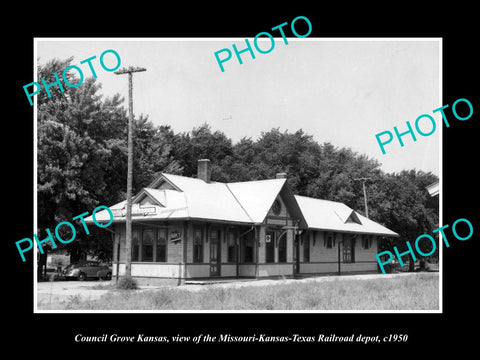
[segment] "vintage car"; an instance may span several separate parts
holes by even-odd
[[[83,261],[77,263],[71,264],[67,266],[63,269],[62,274],[67,280],[69,279],[76,278],[81,281],[82,281],[88,278],[98,278],[106,280],[110,280],[112,275],[111,269],[106,265],[102,264],[97,261]]]

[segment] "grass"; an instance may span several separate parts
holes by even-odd
[[[184,287],[161,288],[156,290],[111,290],[97,300],[84,300],[78,296],[65,301],[42,306],[42,309],[95,310],[439,310],[439,283],[438,274],[417,273],[406,276],[363,280],[353,279],[335,279],[331,281],[307,282],[286,282],[279,280],[278,284],[263,286],[246,286],[239,288],[228,287],[224,288],[205,285],[205,289],[194,291]]]

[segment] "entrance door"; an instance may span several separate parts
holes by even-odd
[[[220,249],[221,244],[220,237],[220,231],[213,229],[210,234],[210,276],[220,276],[221,248]]]
[[[272,231],[267,231],[265,235],[266,253],[266,257],[265,261],[268,263],[274,263],[275,261],[275,233]]]
[[[299,253],[300,249],[300,240],[299,242],[300,235],[295,231],[294,239],[293,252],[293,271],[294,275],[298,275],[300,271],[300,257]]]

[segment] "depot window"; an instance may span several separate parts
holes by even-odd
[[[344,238],[343,245],[343,262],[348,263],[354,263],[355,261],[355,237],[347,237],[349,238]]]
[[[310,239],[309,232],[305,231],[304,232],[301,236],[302,236],[303,246],[303,261],[305,262],[309,262],[310,260]]]
[[[330,232],[325,234],[324,242],[324,246],[327,248],[332,248],[334,245],[334,234]]]
[[[145,228],[143,229],[136,229],[132,231],[132,239],[131,258],[132,262],[167,262],[167,228]]]
[[[194,230],[194,234],[193,255],[193,262],[195,263],[199,263],[203,262],[203,232],[201,228],[199,227],[195,227]]]
[[[246,263],[252,263],[254,260],[254,251],[255,235],[254,231],[250,231],[241,238],[241,262]]]
[[[142,246],[142,260],[140,261],[149,262],[153,262],[153,256],[154,230],[152,229],[146,229],[143,231]]]
[[[371,237],[368,235],[363,235],[362,238],[362,247],[365,249],[369,249],[371,246]]]
[[[139,232],[138,230],[134,230],[133,232],[132,230],[132,245],[131,249],[132,253],[131,257],[131,261],[140,261],[140,245]]]
[[[167,258],[167,230],[165,229],[158,229],[157,235],[156,248],[156,262],[166,262]]]
[[[227,261],[230,262],[236,262],[237,257],[235,232],[231,230],[229,232],[228,230],[227,249]]]

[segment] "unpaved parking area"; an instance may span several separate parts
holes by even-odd
[[[46,304],[53,302],[65,301],[75,296],[80,296],[84,299],[89,299],[93,300],[100,297],[111,289],[110,281],[54,281],[52,282],[41,282],[37,283],[37,304]]]
[[[116,290],[112,283],[107,281],[67,282],[62,281],[38,284],[38,312],[87,310],[92,311],[141,310],[161,310],[194,309],[201,310],[224,309],[254,309],[258,310],[269,309],[358,309],[394,309],[438,309],[438,283],[439,273],[399,273],[397,274],[380,274],[337,276],[325,276],[300,279],[258,280],[224,280],[212,284],[212,280],[198,281],[189,281],[189,284],[180,286],[141,286],[139,290]],[[397,297],[399,289],[403,295]],[[161,288],[168,289],[161,292]]]
[[[40,305],[47,305],[53,303],[73,301],[75,297],[79,297],[83,300],[95,300],[110,291],[122,291],[114,289],[115,282],[107,280],[93,280],[81,281],[75,280],[69,281],[59,280],[61,281],[45,282],[41,282],[37,283],[37,302],[38,308],[43,307]],[[160,288],[160,286],[140,286],[138,291],[151,290]]]
[[[110,291],[119,291],[114,289],[113,281],[92,280],[88,281],[65,281],[43,282],[37,283],[37,303],[39,308],[47,304],[72,301],[75,297],[79,297],[83,300],[95,300]],[[299,279],[271,280],[254,280],[226,281],[212,284],[212,283],[197,282],[193,281],[186,285],[180,286],[140,286],[140,291],[157,289],[161,287],[178,288],[191,291],[198,291],[207,290],[213,288],[237,288],[247,286],[262,286],[288,283],[293,282],[301,283],[331,281],[354,280],[383,279],[395,277],[410,276],[414,276],[419,273],[399,273],[395,274],[371,274],[336,276],[324,276]]]

